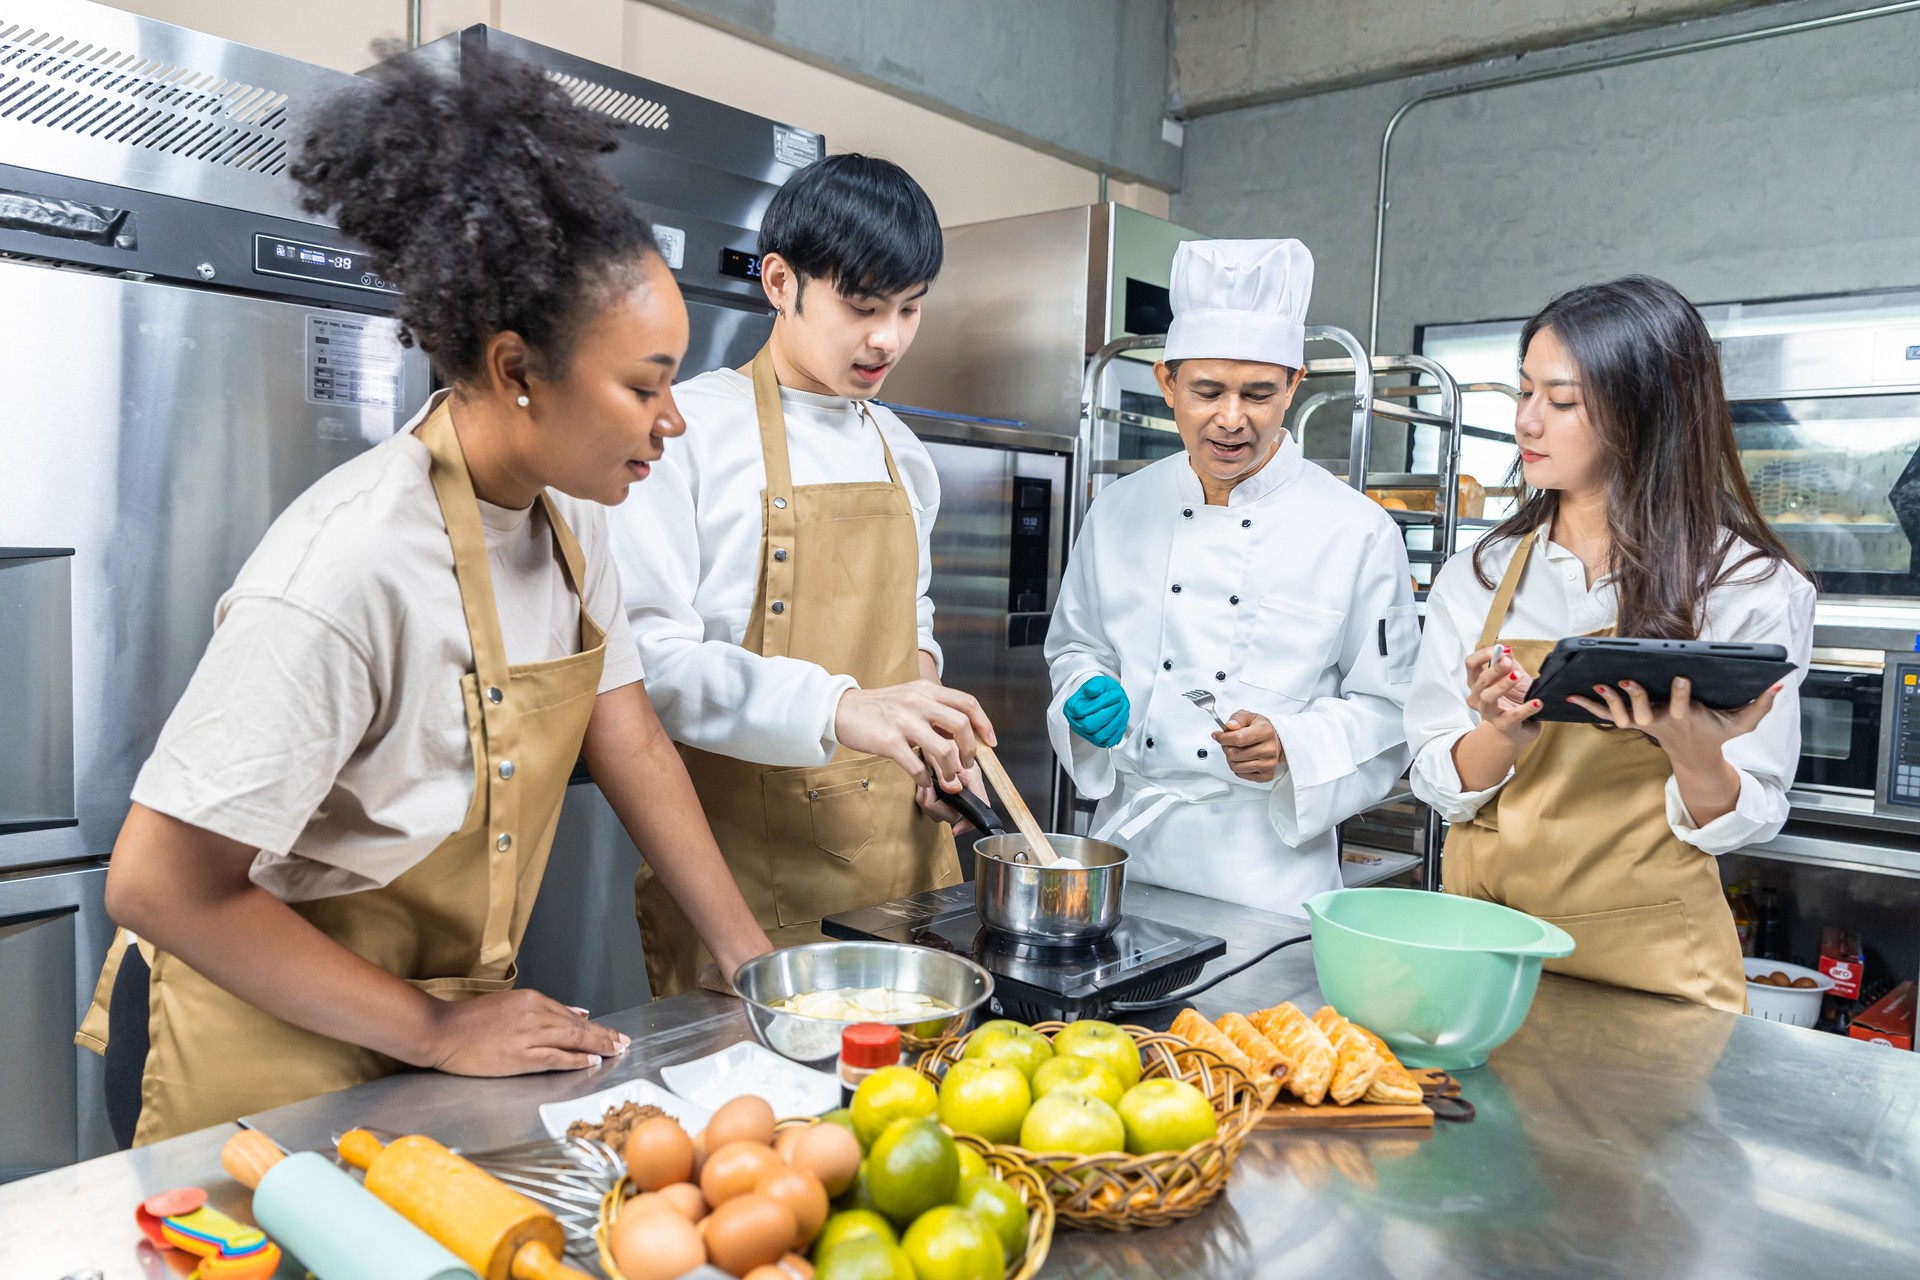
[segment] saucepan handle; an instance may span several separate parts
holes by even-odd
[[[973,826],[984,834],[993,835],[1007,834],[1009,827],[991,804],[964,787],[957,793],[940,792],[941,798],[948,804],[960,812]]]

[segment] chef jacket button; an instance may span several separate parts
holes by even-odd
[[[511,779],[515,773],[515,766],[511,760],[502,761],[498,767],[499,776],[504,780]]]
[[[1180,584],[1172,584],[1172,592],[1176,594],[1180,593],[1182,589]]]
[[[1152,737],[1148,737],[1145,741],[1145,744],[1148,749],[1152,749],[1155,745],[1155,741]]]
[[[1236,606],[1240,603],[1240,598],[1237,594],[1230,596],[1230,604]]]
[[[771,611],[776,615],[784,613],[785,607],[784,602],[775,600],[771,606]]]
[[[774,551],[773,557],[776,562],[785,562],[788,558],[788,551],[782,547]]]
[[[503,853],[511,849],[512,843],[512,838],[510,834],[502,833],[497,837],[496,844],[496,848]]]
[[[1163,660],[1163,670],[1171,670],[1173,666],[1172,660]]]
[[[501,689],[496,686],[491,686],[486,691],[486,697],[489,702],[495,705],[503,703],[504,695]]]
[[[1182,514],[1186,518],[1191,519],[1194,514],[1193,509],[1189,507],[1184,509]]]
[[[1223,671],[1217,671],[1215,674],[1216,681],[1224,681],[1226,678],[1226,673]]]
[[[1252,523],[1251,519],[1243,519],[1241,522],[1241,528],[1250,528]]]
[[[784,497],[775,497],[773,500],[774,507],[778,509],[785,509],[788,503]]]
[[[1204,759],[1208,757],[1208,749],[1202,748],[1198,750],[1197,754],[1199,758]]]

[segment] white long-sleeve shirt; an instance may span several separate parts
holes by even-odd
[[[1741,786],[1734,810],[1702,826],[1695,825],[1672,778],[1667,782],[1665,800],[1668,823],[1679,839],[1715,856],[1773,838],[1788,818],[1787,792],[1796,770],[1800,746],[1798,687],[1811,656],[1816,589],[1803,576],[1784,565],[1756,580],[1763,565],[1750,565],[1707,595],[1699,638],[1716,641],[1781,644],[1800,669],[1787,678],[1774,706],[1753,732],[1727,742],[1723,753],[1739,774]],[[1462,551],[1441,568],[1431,594],[1422,651],[1406,709],[1406,736],[1416,756],[1410,778],[1416,794],[1452,823],[1468,822],[1506,783],[1482,791],[1465,791],[1453,760],[1453,745],[1480,722],[1467,702],[1466,656],[1476,648],[1495,590],[1482,585],[1473,569],[1471,551]],[[1585,565],[1574,552],[1551,541],[1549,528],[1541,530],[1499,636],[1559,640],[1612,627],[1617,613],[1617,589],[1611,575],[1587,586]],[[1497,585],[1518,543],[1505,540],[1488,548],[1484,568]],[[1749,544],[1736,541],[1736,558]]]
[[[1130,878],[1290,912],[1311,893],[1340,885],[1333,826],[1383,799],[1407,763],[1400,712],[1419,640],[1404,541],[1383,510],[1303,457],[1288,435],[1271,462],[1232,490],[1227,505],[1210,506],[1185,454],[1174,455],[1110,486],[1092,507],[1069,563],[1045,647],[1055,696],[1049,711],[1050,739],[1082,794],[1101,799],[1094,828],[1131,850]],[[1212,735],[1216,725],[1182,694],[1196,688],[1214,693],[1222,719],[1243,708],[1272,720],[1286,756],[1273,782],[1259,785],[1236,777]],[[1127,735],[1112,749],[1097,748],[1068,727],[1063,704],[1097,674],[1119,679],[1131,703]]]
[[[808,661],[754,654],[742,647],[758,583],[766,473],[751,380],[730,368],[699,375],[673,390],[688,427],[623,504],[609,511],[609,526],[633,635],[646,670],[649,695],[664,725],[675,741],[742,759],[787,767],[822,766],[835,751],[834,716],[841,696],[858,682]],[[940,660],[932,629],[930,532],[940,503],[939,481],[927,449],[889,409],[870,404],[871,419],[850,399],[781,390],[793,485],[888,481],[883,434],[913,509],[918,538],[917,618],[920,648]]]

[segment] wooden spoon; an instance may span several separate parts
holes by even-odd
[[[1018,831],[1028,841],[1028,852],[1043,866],[1051,866],[1060,860],[1043,829],[1018,791],[1007,771],[991,747],[983,742],[976,745],[976,760]]]

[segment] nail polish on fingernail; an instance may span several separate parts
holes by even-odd
[[[569,1006],[569,1010],[584,1017],[589,1015],[589,1010],[585,1008],[573,1006]]]
[[[600,1066],[603,1060],[600,1054],[588,1054],[588,1066],[595,1067]]]
[[[1541,701],[1536,699],[1530,705],[1535,709],[1540,709],[1543,705]]]

